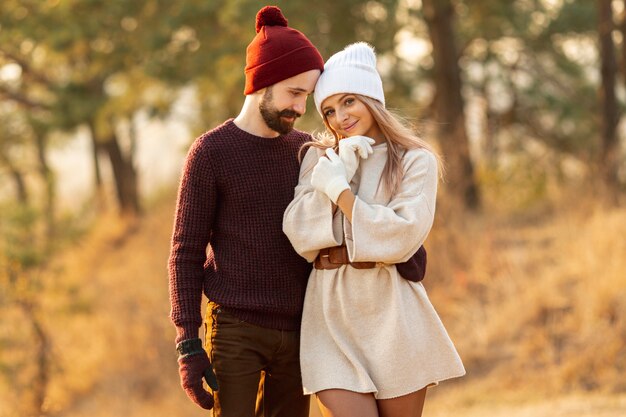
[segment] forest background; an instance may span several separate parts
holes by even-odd
[[[435,225],[426,243],[430,256],[425,284],[466,365],[468,376],[429,390],[425,416],[622,416],[626,408],[626,153],[623,111],[626,100],[626,0],[345,0],[277,1],[292,26],[307,34],[326,58],[353,41],[367,41],[376,47],[389,105],[414,123],[421,135],[441,151],[447,163],[446,180],[441,186]],[[254,15],[265,3],[247,0],[2,0],[0,14],[0,416],[133,416],[207,415],[189,401],[179,387],[169,310],[166,267],[177,184],[186,149],[195,136],[237,114],[243,101],[245,48],[254,35]],[[313,132],[323,128],[311,102],[298,128]]]

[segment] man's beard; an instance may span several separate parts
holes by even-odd
[[[286,134],[292,131],[296,119],[302,115],[292,110],[279,110],[272,105],[272,87],[268,87],[265,92],[259,105],[260,112],[267,126],[280,134]],[[293,121],[289,122],[285,121],[282,117],[294,117]]]

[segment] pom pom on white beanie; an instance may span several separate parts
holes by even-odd
[[[314,96],[315,105],[319,113],[322,114],[321,107],[323,101],[334,94],[345,93],[360,94],[378,100],[385,106],[384,92],[381,78],[376,68],[376,57],[373,47],[364,42],[358,42],[347,46],[341,51],[330,57],[325,64],[324,69],[315,87]]]

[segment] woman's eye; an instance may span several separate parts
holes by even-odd
[[[354,98],[348,98],[345,100],[345,104],[348,105],[352,104],[354,102]]]
[[[334,110],[328,110],[323,114],[327,117],[331,116],[334,112]]]

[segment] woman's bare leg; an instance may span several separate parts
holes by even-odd
[[[323,417],[379,417],[376,401],[373,394],[358,393],[346,390],[336,389],[329,389],[317,393],[318,404]]]
[[[377,401],[379,417],[421,417],[425,400],[426,392],[427,387],[420,390],[403,396],[390,399],[378,400]]]

